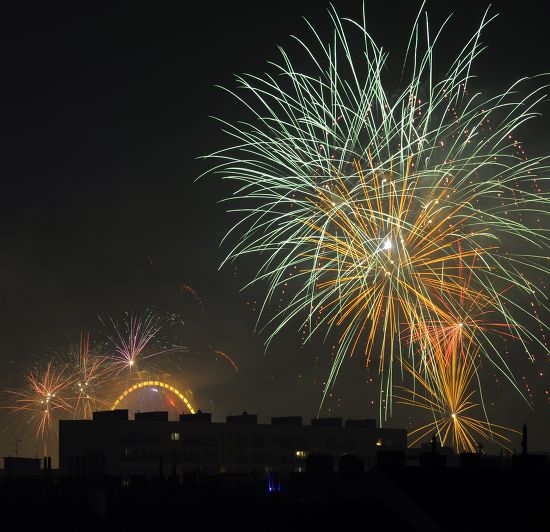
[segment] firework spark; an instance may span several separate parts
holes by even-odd
[[[536,114],[533,109],[545,96],[539,88],[518,99],[519,82],[495,97],[468,94],[473,59],[481,52],[480,33],[491,20],[485,15],[480,26],[441,79],[435,76],[434,51],[440,32],[433,38],[426,21],[425,42],[419,17],[414,24],[402,76],[405,85],[397,91],[383,78],[387,56],[366,31],[365,16],[362,23],[339,18],[334,10],[331,17],[335,28],[333,43],[325,46],[313,29],[319,55],[298,39],[313,63],[307,73],[298,72],[284,50],[282,63],[275,65],[278,76],[238,76],[244,96],[228,90],[253,113],[250,121],[233,124],[221,121],[235,144],[208,157],[220,161],[211,171],[240,185],[230,200],[243,202],[234,209],[243,217],[228,234],[239,233],[226,262],[253,253],[265,259],[250,284],[266,280],[269,289],[258,319],[265,315],[271,301],[287,286],[295,291],[289,302],[268,321],[268,343],[295,318],[307,329],[307,339],[319,328],[338,330],[338,349],[323,395],[333,386],[346,354],[363,353],[368,364],[374,352],[379,353],[378,366],[381,377],[380,418],[390,415],[394,361],[414,360],[416,342],[402,343],[403,331],[410,331],[412,339],[426,331],[426,325],[449,321],[444,298],[459,295],[466,308],[482,307],[522,342],[527,351],[528,342],[549,351],[519,320],[533,315],[516,302],[522,294],[547,309],[547,294],[526,277],[530,273],[550,274],[547,260],[548,238],[544,230],[534,228],[531,219],[548,215],[549,196],[541,191],[538,174],[547,168],[545,158],[528,159],[519,156],[511,133]],[[482,353],[514,384],[514,376],[501,356],[484,346]],[[354,52],[343,25],[348,24],[362,36],[363,48]],[[487,336],[490,332],[479,327],[471,333]],[[525,187],[536,181],[535,190]],[[535,316],[543,330],[547,326]]]

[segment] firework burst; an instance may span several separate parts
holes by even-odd
[[[101,392],[109,377],[111,372],[111,368],[108,363],[108,359],[100,354],[94,349],[90,347],[90,336],[86,333],[81,333],[80,342],[77,347],[71,346],[68,351],[69,356],[71,360],[73,369],[73,377],[72,379],[74,391],[73,406],[73,417],[77,419],[91,419],[93,411],[102,408],[107,408],[111,405],[101,398]]]
[[[115,350],[115,354],[108,356],[110,362],[113,369],[117,375],[124,371],[131,373],[138,370],[138,362],[155,356],[160,353],[155,350],[151,351],[154,341],[162,326],[158,317],[151,313],[146,313],[141,316],[135,316],[132,314],[120,323],[110,318],[111,329],[115,332],[108,336]]]
[[[118,375],[125,371],[129,376],[133,373],[139,376],[139,366],[141,362],[163,354],[179,351],[186,350],[186,347],[177,345],[166,347],[159,344],[159,333],[163,327],[162,320],[156,315],[149,311],[140,316],[131,315],[120,323],[111,318],[110,322],[111,328],[114,332],[108,336],[116,353],[107,357],[113,372]]]
[[[334,40],[327,46],[313,29],[315,48],[298,41],[312,61],[305,73],[297,70],[284,50],[282,63],[273,65],[278,76],[238,76],[243,93],[230,92],[252,113],[250,121],[233,124],[222,121],[225,130],[234,140],[233,146],[207,156],[219,162],[212,171],[240,186],[230,200],[242,202],[234,209],[242,218],[229,233],[238,233],[237,243],[228,254],[227,261],[253,253],[264,259],[251,284],[266,280],[269,289],[259,317],[264,316],[278,291],[294,289],[289,303],[267,320],[268,342],[296,318],[306,327],[308,339],[318,328],[336,329],[338,348],[324,393],[333,385],[346,355],[362,353],[368,364],[376,351],[381,379],[380,418],[390,415],[394,361],[415,360],[415,342],[401,342],[405,330],[414,338],[440,323],[450,322],[449,297],[459,298],[467,309],[481,308],[522,342],[527,351],[529,342],[546,348],[519,320],[532,315],[516,302],[521,294],[546,308],[547,295],[526,277],[531,272],[548,273],[546,233],[529,224],[534,214],[548,216],[548,196],[541,191],[539,173],[547,168],[544,157],[527,160],[517,155],[512,133],[535,114],[532,108],[544,98],[541,88],[518,98],[519,82],[495,97],[468,94],[473,59],[481,52],[480,33],[490,20],[487,16],[442,77],[435,76],[434,51],[442,30],[434,34],[415,21],[402,74],[403,84],[397,92],[383,77],[387,56],[366,31],[366,23],[341,19],[333,11]],[[514,376],[498,352],[484,347],[481,352],[514,383]],[[360,34],[363,48],[355,52],[346,36],[345,23]],[[489,335],[488,327],[469,328],[472,334]]]
[[[405,368],[419,385],[419,389],[413,388],[397,387],[404,395],[395,394],[394,398],[399,403],[430,411],[433,417],[432,421],[409,432],[409,446],[413,446],[436,432],[443,446],[448,442],[459,452],[476,452],[478,439],[491,440],[508,450],[509,436],[520,432],[476,417],[474,412],[482,410],[481,405],[473,401],[476,391],[473,381],[477,370],[475,362],[479,350],[469,343],[462,352],[446,349],[435,349],[425,360],[420,371],[407,362],[404,362]]]
[[[437,319],[429,319],[421,323],[409,339],[420,346],[420,352],[428,353],[435,349],[441,351],[448,360],[457,353],[466,358],[468,346],[475,342],[484,358],[500,363],[507,367],[506,362],[499,352],[501,345],[495,340],[498,338],[511,341],[520,340],[522,331],[528,332],[526,328],[518,323],[506,321],[507,314],[499,312],[498,301],[494,296],[490,297],[483,291],[476,291],[471,288],[472,271],[475,267],[476,256],[470,265],[465,266],[463,256],[459,262],[460,275],[456,276],[455,282],[449,287],[442,284],[433,294],[433,299],[429,304],[437,309]],[[465,277],[463,270],[468,272]]]
[[[71,392],[73,384],[73,379],[67,365],[56,367],[52,362],[48,362],[44,369],[33,369],[26,375],[24,387],[19,390],[13,390],[7,391],[12,399],[11,404],[6,407],[11,414],[19,414],[33,428],[36,438],[43,440],[45,454],[47,454],[47,443],[49,436],[55,431],[55,421],[64,413],[68,414],[72,413],[72,399]]]

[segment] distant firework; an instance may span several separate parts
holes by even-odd
[[[8,412],[18,430],[23,430],[27,437],[40,443],[45,456],[53,443],[59,421],[65,419],[92,419],[94,411],[125,407],[139,411],[167,410],[173,413],[183,410],[193,413],[195,401],[192,390],[185,386],[185,373],[179,363],[182,359],[173,355],[187,353],[223,360],[225,366],[238,373],[238,367],[234,359],[222,350],[216,350],[209,344],[204,345],[203,331],[198,334],[186,326],[183,318],[179,313],[147,310],[139,314],[126,313],[123,318],[99,319],[104,329],[95,333],[93,341],[89,332],[81,332],[79,342],[55,351],[53,356],[45,356],[26,373],[20,386],[4,391],[4,405],[0,407]],[[189,341],[193,345],[198,339],[203,345],[196,349],[182,344]],[[201,301],[200,308],[205,311]]]
[[[91,419],[93,411],[108,407],[108,403],[100,397],[105,391],[105,385],[111,373],[111,369],[105,356],[94,352],[90,347],[90,337],[89,333],[81,333],[80,342],[77,347],[71,346],[68,350],[68,355],[71,360],[73,373],[72,382],[73,392],[74,396],[71,399],[73,414],[74,419]]]
[[[120,322],[110,318],[110,323],[112,332],[109,336],[115,352],[113,355],[109,355],[108,358],[114,371],[118,374],[122,372],[128,372],[137,371],[139,363],[147,359],[166,352],[166,350],[157,350],[154,340],[156,339],[159,332],[162,328],[162,324],[159,318],[151,312],[146,312],[140,316],[136,316],[132,314]]]
[[[49,361],[44,368],[36,368],[28,372],[25,378],[25,385],[20,389],[7,391],[12,400],[6,407],[11,414],[19,414],[32,428],[36,437],[42,440],[46,449],[48,437],[56,428],[56,422],[60,415],[72,413],[71,396],[71,390],[74,381],[67,365],[56,367]]]
[[[252,115],[234,124],[222,121],[234,144],[207,157],[218,161],[212,171],[235,183],[238,189],[228,200],[240,202],[232,210],[243,216],[228,234],[238,238],[226,261],[254,254],[263,261],[251,283],[266,281],[269,288],[260,315],[264,317],[279,292],[293,292],[292,298],[267,320],[268,343],[297,318],[306,329],[306,340],[320,329],[336,331],[339,341],[323,398],[333,386],[345,357],[357,353],[365,357],[367,366],[375,355],[380,377],[380,419],[391,415],[394,368],[410,367],[413,376],[430,386],[444,386],[447,368],[431,360],[432,347],[420,338],[428,331],[454,336],[453,327],[464,328],[455,339],[462,338],[519,389],[508,363],[490,338],[495,334],[517,342],[532,357],[533,348],[548,354],[548,348],[525,323],[535,321],[543,332],[548,328],[536,312],[517,303],[519,297],[532,301],[533,308],[548,308],[545,286],[534,282],[534,275],[548,276],[548,195],[542,191],[539,174],[547,170],[546,157],[527,159],[513,136],[518,126],[535,116],[534,106],[545,98],[541,87],[519,98],[520,81],[494,98],[468,92],[473,59],[481,52],[480,33],[490,21],[485,14],[480,26],[441,78],[435,73],[433,52],[440,33],[422,29],[420,13],[413,27],[403,71],[385,81],[387,53],[368,35],[365,18],[359,22],[339,18],[333,9],[334,40],[327,46],[313,29],[314,48],[297,39],[312,63],[301,73],[285,51],[274,76],[238,75],[241,93],[230,91]],[[470,449],[471,440],[464,431],[455,431],[455,446]],[[359,49],[346,38],[345,23],[351,26],[363,43]],[[482,435],[491,430],[481,422],[474,427]],[[402,86],[397,92],[390,84],[401,76]],[[473,386],[470,371],[466,366],[464,378]],[[444,388],[432,391],[444,401]],[[443,408],[434,403],[434,416]],[[420,356],[419,366],[411,365]]]
[[[89,333],[81,332],[79,342],[71,344],[49,359],[45,357],[27,373],[20,387],[5,391],[6,397],[4,408],[12,414],[14,419],[31,427],[31,435],[44,443],[45,453],[49,437],[54,435],[57,422],[61,419],[92,419],[94,411],[109,409],[135,390],[141,390],[132,400],[143,409],[152,408],[151,403],[153,396],[146,394],[151,390],[163,396],[164,403],[156,406],[177,409],[181,404],[194,413],[190,402],[194,396],[188,387],[182,393],[182,373],[175,374],[166,373],[160,366],[173,367],[175,361],[170,358],[176,353],[192,353],[221,359],[237,373],[238,367],[234,359],[222,350],[216,350],[208,343],[205,351],[182,345],[182,334],[194,334],[180,328],[185,324],[181,315],[171,312],[160,312],[147,310],[141,314],[126,314],[123,319],[100,320],[104,328],[102,340],[92,342]],[[177,369],[182,372],[182,368],[176,363]]]

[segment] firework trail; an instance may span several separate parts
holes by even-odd
[[[215,355],[220,357],[224,359],[232,366],[236,373],[238,373],[238,367],[234,359],[224,352],[220,350],[215,350],[210,346],[209,346]]]
[[[185,284],[181,286],[180,291],[181,294],[187,293],[191,295],[193,299],[200,307],[203,312],[205,312],[205,309],[204,304],[202,300],[198,294],[193,288],[188,285]]]
[[[368,363],[376,352],[381,384],[380,419],[391,414],[393,368],[415,358],[415,342],[400,342],[404,330],[414,338],[425,331],[426,325],[444,322],[450,318],[442,298],[459,295],[466,307],[478,305],[495,315],[495,323],[504,323],[529,353],[528,344],[549,351],[520,319],[536,319],[543,331],[546,324],[517,301],[522,294],[547,309],[547,294],[527,277],[532,274],[548,275],[548,237],[545,230],[530,226],[533,216],[547,217],[549,197],[541,190],[539,174],[548,168],[544,159],[519,157],[511,133],[535,115],[534,107],[545,97],[541,87],[519,98],[520,81],[496,96],[468,95],[472,63],[482,49],[479,35],[492,18],[484,17],[479,28],[453,60],[445,75],[436,78],[434,51],[442,30],[431,32],[426,18],[425,32],[418,17],[413,27],[402,75],[404,85],[397,93],[383,77],[387,56],[366,31],[365,14],[360,22],[340,18],[333,10],[334,40],[327,46],[312,28],[315,48],[297,39],[312,62],[306,74],[295,70],[290,57],[282,50],[283,62],[274,65],[277,76],[238,76],[242,93],[230,92],[251,112],[251,119],[234,125],[221,120],[234,145],[208,156],[218,162],[211,170],[239,187],[229,200],[240,202],[234,209],[242,218],[227,235],[237,235],[237,241],[225,260],[230,261],[256,253],[263,261],[251,283],[267,282],[269,288],[258,319],[265,316],[278,291],[292,289],[293,295],[287,305],[263,323],[269,330],[267,343],[295,320],[307,328],[307,339],[319,329],[338,331],[338,349],[324,392],[324,397],[334,383],[346,355],[361,353]],[[514,376],[499,351],[484,347],[481,352],[517,387]],[[343,25],[347,24],[362,37],[363,49],[353,50]],[[524,183],[537,183],[528,191]]]

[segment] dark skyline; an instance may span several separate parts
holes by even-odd
[[[148,9],[127,3],[108,6],[37,7],[30,11],[18,7],[6,9],[2,18],[2,165],[3,187],[0,232],[0,337],[1,389],[11,386],[35,357],[46,356],[78,338],[81,330],[98,330],[98,318],[152,307],[181,313],[201,342],[229,351],[242,368],[237,377],[230,372],[210,378],[198,374],[211,366],[190,367],[189,385],[195,390],[200,406],[220,416],[247,409],[266,417],[291,413],[314,416],[321,396],[320,386],[312,381],[324,378],[323,349],[299,350],[299,332],[291,330],[264,355],[264,335],[253,333],[255,316],[245,303],[261,294],[261,290],[238,293],[247,280],[229,268],[217,269],[228,248],[218,244],[233,220],[218,202],[231,191],[214,175],[195,181],[209,166],[200,157],[226,145],[227,140],[212,116],[236,121],[243,110],[214,85],[234,86],[233,74],[266,72],[267,61],[279,59],[277,45],[293,49],[291,35],[310,35],[302,16],[309,19],[326,41],[331,37],[326,2],[283,2],[276,5],[245,3],[214,8],[203,3],[188,7],[176,2]],[[492,11],[501,14],[481,35],[488,48],[475,64],[480,90],[502,89],[519,77],[550,71],[548,19],[550,7],[539,2],[522,2],[519,10],[496,4]],[[526,376],[533,390],[534,414],[510,386],[492,392],[491,400],[501,405],[494,422],[517,426],[528,421],[533,448],[550,448],[550,436],[546,425],[549,403],[543,391],[548,360],[534,367],[526,360],[518,362],[517,377]],[[419,4],[394,7],[367,3],[367,26],[399,63]],[[366,387],[362,360],[356,357],[347,364],[334,392],[342,399],[329,406],[340,415],[377,417],[377,408],[369,405],[379,389]],[[459,49],[477,27],[486,7],[480,3],[431,2],[428,8],[433,25],[454,11],[445,42],[450,54]],[[529,153],[543,154],[549,147],[550,105],[538,106],[543,116],[520,130]],[[184,283],[199,292],[208,311],[204,316],[178,293]],[[342,15],[359,16],[361,2],[342,2],[335,5]],[[8,428],[0,436],[0,449],[4,455],[13,448]],[[399,427],[409,417],[397,414],[390,424]],[[314,368],[317,353],[322,361]]]

